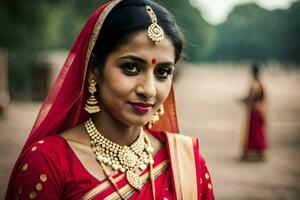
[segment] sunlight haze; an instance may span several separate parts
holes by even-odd
[[[297,0],[190,0],[191,4],[196,7],[200,10],[203,17],[206,21],[212,24],[218,24],[224,22],[231,11],[235,5],[248,3],[250,2],[254,2],[258,4],[258,5],[262,7],[270,10],[280,8],[289,8],[289,7],[292,3],[296,1]]]

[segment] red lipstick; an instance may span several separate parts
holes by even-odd
[[[133,109],[134,109],[140,113],[146,113],[151,110],[151,109],[153,106],[153,104],[141,103],[129,103],[132,105]]]

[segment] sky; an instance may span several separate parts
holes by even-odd
[[[228,15],[235,5],[246,3],[253,2],[257,3],[260,6],[269,10],[281,8],[289,8],[290,5],[297,0],[189,0],[193,6],[197,7],[200,10],[203,17],[206,21],[210,23],[215,25],[221,23],[225,21]]]

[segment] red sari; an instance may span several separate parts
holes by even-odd
[[[34,143],[24,157],[16,174],[16,179],[13,195],[13,199],[29,199],[27,198],[57,200],[62,199],[66,200],[79,199],[119,199],[119,197],[110,183],[109,179],[99,180],[89,173],[64,138],[58,135],[53,135]],[[173,191],[176,191],[174,180],[174,176],[172,162],[169,148],[170,144],[164,132],[151,131],[151,133],[165,144],[154,157],[154,171],[156,194],[157,199],[185,199],[184,196],[180,197]],[[197,142],[193,150],[197,153],[191,155],[195,156],[196,178],[194,181],[196,185],[188,185],[188,187],[194,187],[197,192],[194,196],[198,199],[214,199],[210,176],[204,161],[198,154]],[[139,191],[135,190],[131,187],[122,173],[118,173],[114,177],[121,192],[126,199],[139,199],[152,200],[151,192],[151,185],[148,174],[148,170],[144,170],[140,175],[144,183],[143,188]],[[184,173],[192,173],[190,170]]]
[[[88,94],[86,74],[90,56],[104,21],[109,13],[122,0],[113,0],[98,8],[90,17],[73,45],[62,69],[41,108],[35,123],[15,165],[10,178],[6,195],[6,200],[15,199],[91,199],[118,199],[116,192],[107,179],[103,180],[98,180],[87,171],[64,139],[58,134],[85,121],[90,117],[84,110],[84,105],[87,99]],[[210,176],[205,165],[204,159],[200,155],[198,151],[198,143],[196,139],[174,133],[178,133],[178,129],[173,88],[172,87],[168,97],[164,103],[165,113],[152,128],[161,131],[147,130],[165,144],[155,157],[154,170],[155,178],[156,198],[161,199],[214,199]],[[141,175],[144,185],[141,191],[136,191],[131,188],[123,174],[114,175],[120,190],[128,199],[152,199],[151,190],[147,169]]]
[[[253,85],[250,90],[249,94],[247,98],[248,114],[248,125],[246,129],[246,134],[244,148],[244,157],[248,159],[264,159],[264,153],[267,147],[266,135],[265,130],[265,122],[266,124],[265,115],[265,105],[264,100],[265,96],[263,87],[260,81],[258,80],[253,83]]]
[[[267,147],[265,135],[265,129],[264,131],[265,125],[265,120],[263,116],[259,110],[256,110],[254,109],[250,111],[250,116],[249,123],[248,136],[247,140],[246,149],[249,151],[264,151],[266,148]]]

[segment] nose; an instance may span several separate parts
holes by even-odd
[[[156,96],[155,78],[153,73],[148,73],[150,74],[143,74],[145,75],[141,78],[139,83],[136,89],[136,91],[139,96],[143,96],[144,98],[148,99],[152,97]]]

